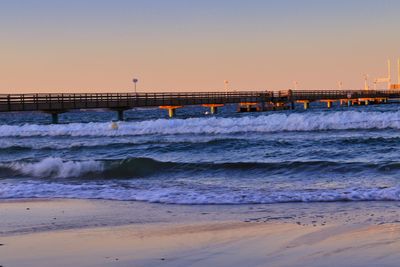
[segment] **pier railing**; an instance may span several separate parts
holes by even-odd
[[[293,90],[293,99],[296,100],[310,101],[327,100],[355,99],[364,98],[400,98],[400,90]]]
[[[243,92],[231,92],[227,93],[221,92],[179,93],[104,93],[80,94],[0,94],[0,112],[11,111],[32,111],[39,110],[44,111],[78,109],[100,108],[125,109],[139,107],[150,107],[159,106],[213,104],[222,104],[246,102],[272,101],[274,97],[272,92],[262,91],[247,91]]]

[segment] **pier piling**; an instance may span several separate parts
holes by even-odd
[[[176,112],[174,108],[169,108],[168,111],[168,116],[171,118],[175,116]]]
[[[305,110],[309,109],[310,105],[310,101],[304,100],[299,100],[296,102],[303,103],[304,110]]]
[[[205,107],[210,108],[210,113],[213,114],[217,114],[218,110],[219,107],[223,107],[225,105],[221,104],[204,104],[201,106]]]
[[[176,113],[176,109],[184,107],[182,106],[159,106],[160,109],[167,109],[168,111],[168,117],[171,118],[175,117]]]
[[[332,103],[333,105],[334,100],[322,100],[319,102],[325,102],[327,106],[328,109],[332,108]]]
[[[117,120],[120,121],[124,121],[125,117],[124,116],[124,112],[129,108],[123,107],[119,108],[110,108],[110,110],[115,111],[117,114]]]
[[[52,124],[58,124],[59,122],[59,118],[58,113],[51,113],[52,119]]]
[[[58,124],[59,122],[59,114],[66,112],[66,110],[52,110],[54,111],[48,110],[43,110],[41,111],[47,114],[51,115],[51,123],[54,124]]]
[[[118,121],[123,121],[124,119],[124,110],[119,110],[117,111]]]

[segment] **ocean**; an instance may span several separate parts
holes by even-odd
[[[60,124],[51,125],[49,115],[38,113],[0,113],[0,199],[27,198],[67,198],[129,200],[163,203],[186,204],[246,204],[296,202],[312,202],[400,200],[400,112],[398,104],[376,105],[326,109],[324,105],[314,104],[311,109],[304,111],[300,105],[295,110],[251,113],[237,113],[234,104],[220,108],[217,115],[205,114],[208,109],[200,107],[187,107],[177,110],[176,118],[168,119],[165,110],[153,109],[136,109],[125,112],[126,121],[118,122],[118,129],[113,129],[111,125],[116,113],[108,111],[74,111],[60,115]]]

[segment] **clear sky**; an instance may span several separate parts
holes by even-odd
[[[367,73],[373,78],[386,75],[386,59],[400,57],[400,1],[395,0],[133,0],[0,0],[0,93],[21,92],[83,92],[129,91],[133,88],[132,77],[139,78],[138,88],[142,91],[190,91],[223,90],[223,80],[229,80],[232,90],[275,90],[293,87],[293,81],[299,81],[298,89],[337,89],[337,81],[342,80],[344,88],[359,89],[363,87],[363,74]]]

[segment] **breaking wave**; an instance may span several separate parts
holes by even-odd
[[[118,160],[84,160],[78,161],[64,160],[60,158],[49,157],[36,162],[32,162],[20,161],[0,164],[0,178],[18,177],[19,176],[35,178],[82,178],[115,179],[141,178],[155,176],[175,176],[181,173],[193,177],[197,176],[201,178],[204,173],[207,177],[214,175],[221,175],[229,177],[231,175],[255,175],[259,176],[272,175],[303,174],[309,174],[313,173],[318,174],[323,169],[325,173],[336,174],[371,172],[391,172],[400,170],[400,162],[374,163],[354,162],[316,161],[296,161],[274,162],[223,162],[219,163],[211,162],[168,162],[160,161],[150,158],[130,158]]]
[[[249,132],[258,132],[262,133],[288,131],[313,131],[336,130],[367,129],[400,129],[400,111],[386,112],[346,111],[331,112],[310,112],[283,114],[284,113],[256,116],[251,116],[227,118],[220,117],[202,118],[176,119],[162,119],[133,122],[118,122],[119,126],[117,130],[111,128],[110,123],[74,123],[62,125],[37,125],[33,124],[17,125],[0,125],[0,137],[54,136],[127,136],[161,134],[223,134]]]
[[[49,157],[42,160],[38,162],[21,162],[3,163],[0,165],[0,169],[3,177],[19,175],[24,175],[30,177],[41,177],[45,178],[50,177],[66,178],[71,177],[79,177],[91,173],[99,172],[103,171],[103,164],[100,162],[91,160],[87,161],[64,161],[60,158]]]

